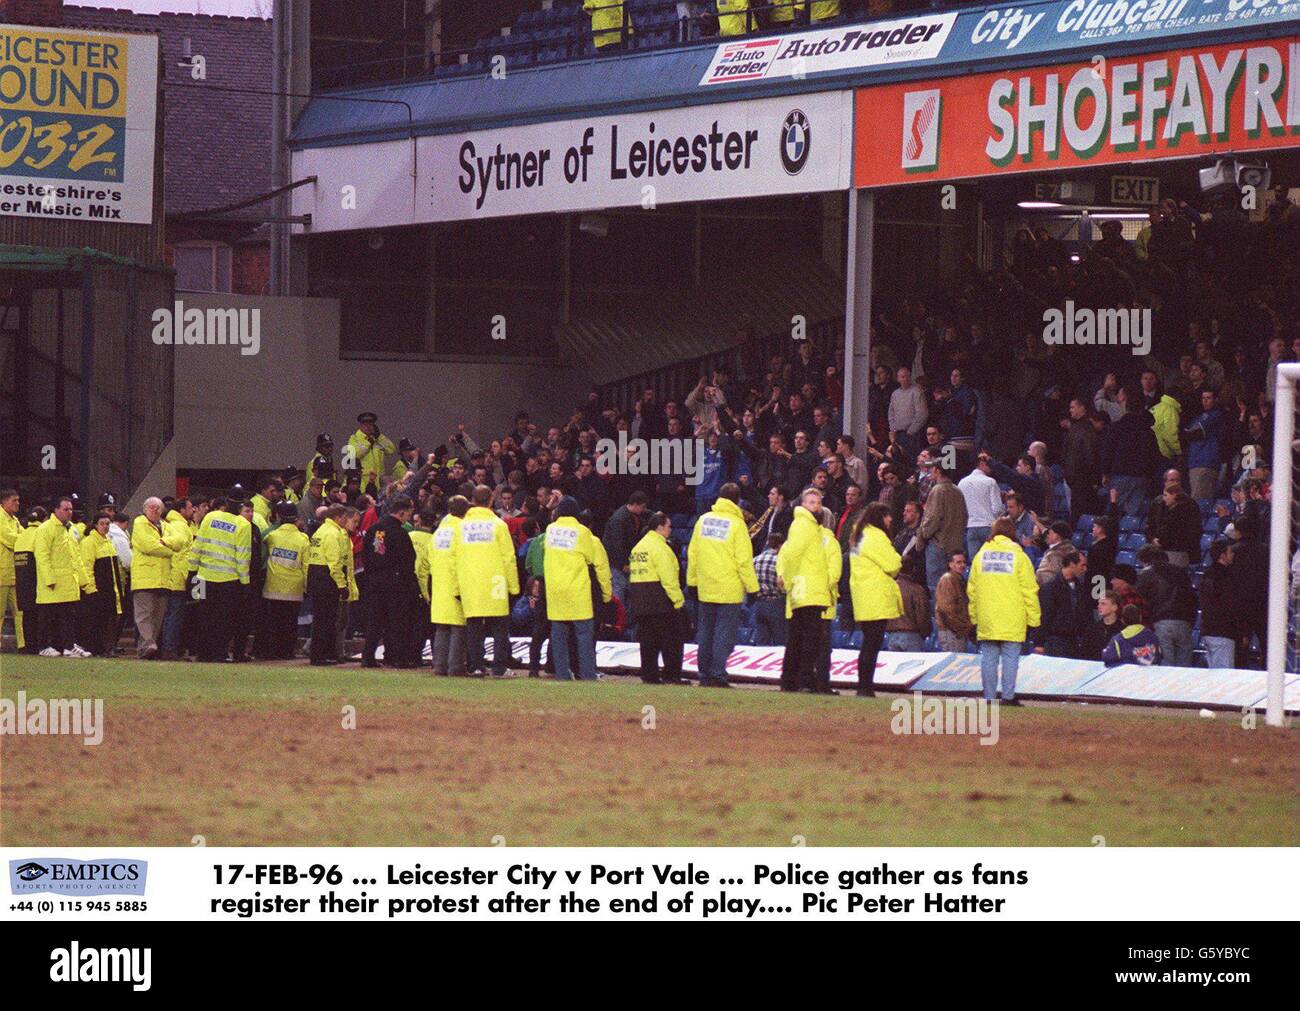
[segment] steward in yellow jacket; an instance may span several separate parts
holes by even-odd
[[[18,598],[15,565],[15,544],[24,527],[17,517],[20,501],[18,492],[0,493],[0,624],[7,610],[13,614],[17,648],[20,653],[25,650],[24,619]]]
[[[602,599],[607,603],[612,599],[608,558],[601,559],[596,547],[596,540],[587,527],[583,526],[572,512],[563,513],[563,502],[555,520],[545,530],[544,577],[548,617],[553,622],[575,622],[590,621],[594,619],[592,581],[589,569],[595,569],[601,589]]]
[[[704,603],[741,604],[746,593],[757,593],[758,585],[753,563],[752,547],[743,514],[738,505],[739,491],[735,489],[736,499],[730,499],[724,493],[717,499],[712,510],[703,514],[696,523],[688,548],[687,559],[687,585],[696,587],[699,600]],[[726,493],[728,485],[721,490]]]
[[[461,601],[456,569],[456,546],[457,536],[463,517],[458,517],[453,512],[444,517],[429,541],[427,565],[431,587],[431,621],[436,625],[465,626],[465,616]]]
[[[968,582],[969,616],[975,625],[978,640],[1014,643],[1024,643],[1028,628],[1038,626],[1041,619],[1038,588],[1033,566],[1026,554],[1011,536],[998,532],[1001,519],[992,527],[994,535],[976,554],[971,564]]]
[[[340,604],[350,600],[352,583],[350,576],[353,554],[350,536],[341,524],[347,514],[347,506],[335,505],[327,508],[324,520],[311,537],[308,558],[307,590],[312,600],[312,627],[310,661],[312,665],[329,665],[338,663],[336,632]]]
[[[118,618],[122,613],[122,580],[116,548],[107,536],[110,519],[106,514],[100,516],[79,543],[83,568],[91,578],[84,590],[82,632],[80,638],[84,648],[98,656],[110,656],[118,627]]]
[[[1172,460],[1180,454],[1180,442],[1179,431],[1181,406],[1177,400],[1168,394],[1163,394],[1157,403],[1150,408],[1154,420],[1152,427],[1159,451],[1166,460]]]
[[[842,564],[839,545],[832,532],[820,523],[822,496],[816,489],[805,490],[794,512],[787,538],[778,551],[776,568],[779,582],[786,591],[786,610],[789,628],[781,675],[782,691],[807,690],[816,693],[829,693],[829,665],[824,662],[830,631],[827,615],[833,619]]]
[[[156,524],[143,514],[136,517],[132,524],[131,540],[132,554],[132,591],[155,590],[165,590],[169,588],[171,579],[171,561],[178,553],[165,538],[167,531],[160,519]]]
[[[670,518],[661,512],[648,516],[648,530],[629,553],[628,607],[635,621],[641,656],[641,676],[644,683],[682,683],[683,644],[687,632],[679,560],[668,539],[672,532]],[[661,655],[663,664],[662,677],[658,666]]]
[[[512,538],[506,525],[487,505],[476,504],[468,510],[460,525],[455,545],[455,565],[465,619],[484,617],[508,617],[510,607],[509,597],[520,592],[517,566]]]
[[[278,523],[269,530],[262,543],[266,554],[265,579],[261,594],[264,602],[254,646],[254,653],[259,659],[272,660],[292,659],[296,654],[298,617],[306,591],[308,564],[311,548],[310,540],[300,527],[302,520],[292,502],[276,503],[274,515]]]
[[[850,556],[850,587],[855,621],[859,623],[872,622],[883,622],[899,617],[902,613],[902,597],[896,578],[901,568],[901,559],[883,526],[870,522],[873,514],[869,511],[856,546]],[[877,520],[882,521],[888,507],[874,513]]]
[[[409,533],[415,553],[415,573],[417,586],[421,602],[427,607],[430,603],[430,587],[429,550],[434,531],[431,527],[432,514],[417,513],[415,517],[416,525]]]
[[[632,36],[633,28],[630,14],[626,15],[626,26],[624,4],[619,0],[584,0],[583,7],[590,15],[594,46],[599,49],[622,43],[624,38],[623,31],[625,26],[627,37]]]
[[[194,508],[187,504],[182,507],[189,515],[175,508],[171,509],[164,518],[163,543],[171,547],[174,553],[170,560],[169,575],[165,587],[172,592],[185,592],[189,573],[188,567],[197,528],[190,520]]]
[[[36,653],[39,637],[37,602],[37,581],[35,559],[33,554],[36,535],[47,514],[43,508],[38,508],[29,513],[27,524],[18,531],[14,544],[15,589],[17,605],[23,630],[23,642],[27,652]]]
[[[80,600],[81,588],[90,585],[90,578],[83,567],[77,544],[64,520],[59,519],[59,509],[38,528],[33,545],[33,552],[37,574],[37,604],[75,604]]]
[[[750,14],[750,0],[717,0],[717,13],[719,25],[719,35],[724,37],[742,35],[758,29],[759,25],[755,16]]]
[[[808,0],[768,0],[775,5],[770,13],[773,22],[788,24],[794,21],[797,13],[801,15],[808,10]],[[812,0],[811,20],[815,22],[839,16],[840,11],[839,0]]]

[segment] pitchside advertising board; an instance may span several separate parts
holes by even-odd
[[[1219,152],[1294,147],[1300,138],[1300,36],[1274,40],[1202,47],[950,79],[859,89],[856,99],[855,186],[865,187],[1200,156]]]
[[[130,223],[150,223],[153,215],[154,154],[159,56],[157,37],[0,25],[0,215]]]
[[[313,232],[508,216],[829,191],[848,188],[850,178],[852,97],[848,91],[768,100],[729,103],[419,138],[415,143],[416,171],[412,174],[410,141],[302,150],[294,153],[294,179],[317,175],[315,187],[298,190],[296,213],[311,212]]]

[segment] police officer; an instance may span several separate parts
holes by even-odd
[[[740,490],[737,484],[728,482],[722,486],[714,506],[697,521],[688,548],[687,585],[696,587],[699,603],[697,630],[697,660],[701,686],[730,688],[725,664],[735,646],[742,603],[746,593],[757,593],[758,585],[753,563],[752,546],[748,536],[744,516],[739,507]]]
[[[246,607],[250,576],[252,545],[252,524],[240,515],[241,503],[217,496],[196,532],[189,567],[197,582],[195,592],[199,601],[197,655],[201,662],[227,662],[229,658],[227,650],[237,627],[240,609]]]
[[[309,485],[316,478],[320,478],[323,482],[338,478],[333,456],[334,444],[332,437],[326,433],[322,433],[317,436],[315,454],[309,462],[306,469],[306,480]]]
[[[37,579],[33,549],[36,535],[40,526],[48,517],[48,510],[37,505],[28,513],[26,525],[19,530],[14,545],[15,590],[18,610],[21,614],[25,644],[24,652],[34,655],[38,652],[39,644],[38,610],[36,601],[37,591]]]
[[[377,416],[374,412],[363,412],[356,417],[360,428],[348,440],[348,455],[351,459],[345,460],[345,470],[359,474],[361,491],[367,494],[378,496],[380,488],[380,479],[386,474],[386,458],[396,453],[396,448],[392,441],[379,430]]]
[[[282,471],[281,479],[283,487],[282,497],[285,502],[296,504],[300,501],[303,492],[305,481],[305,474],[294,466],[289,466]]]
[[[351,599],[349,574],[352,554],[351,540],[343,524],[349,508],[339,503],[326,507],[324,519],[311,538],[308,560],[308,575],[307,590],[312,600],[312,631],[309,663],[315,666],[339,664],[336,635],[340,605]]]
[[[510,596],[520,593],[517,563],[512,539],[505,524],[491,509],[494,496],[491,488],[481,485],[472,488],[473,504],[462,521],[455,542],[457,582],[467,624],[467,650],[470,670],[477,673],[485,670],[483,641],[489,634],[494,641],[492,671],[497,678],[505,676],[511,660],[509,625]]]
[[[383,641],[387,666],[402,668],[416,666],[409,654],[411,641],[411,598],[416,585],[414,547],[405,526],[413,512],[413,502],[407,495],[397,495],[389,502],[388,511],[364,533],[364,568],[368,601],[362,666],[374,668],[382,665],[375,659],[379,641]]]
[[[680,562],[669,541],[672,531],[671,520],[665,513],[656,512],[647,519],[648,529],[629,554],[628,607],[636,624],[641,660],[641,678],[644,683],[683,683],[682,662],[686,626]],[[660,656],[663,664],[662,677],[659,668]]]
[[[414,666],[422,666],[424,646],[432,637],[429,556],[430,545],[437,522],[436,513],[427,508],[413,514],[413,527],[409,532],[415,558],[414,563],[415,587],[411,602],[412,608],[410,658]]]
[[[296,505],[286,501],[277,504],[275,514],[277,522],[265,536],[266,576],[262,592],[263,610],[254,649],[257,658],[269,660],[286,660],[295,657],[298,617],[306,589],[310,540],[301,529],[301,520]]]
[[[239,516],[250,524],[250,547],[249,582],[246,588],[245,601],[236,614],[233,634],[232,655],[233,662],[244,663],[249,661],[250,638],[254,636],[261,623],[261,616],[264,603],[262,596],[266,572],[263,539],[271,524],[258,516],[251,500],[245,500],[239,504]]]

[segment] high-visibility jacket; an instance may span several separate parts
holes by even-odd
[[[596,569],[599,576],[600,562],[591,532],[574,517],[567,516],[554,520],[545,530],[544,579],[548,617],[554,621],[585,621],[594,618],[592,583],[588,567]],[[604,577],[602,581],[602,600],[610,600],[608,558],[604,559]]]
[[[466,624],[464,611],[460,599],[460,589],[457,577],[456,558],[456,543],[461,519],[451,515],[446,515],[430,539],[427,550],[427,563],[431,588],[431,622],[435,624],[461,626]]]
[[[122,587],[118,556],[115,546],[93,527],[80,542],[79,546],[83,568],[89,577],[83,592],[88,596],[98,593],[111,595],[114,614],[122,614]]]
[[[177,552],[165,540],[166,528],[161,522],[157,527],[144,515],[138,515],[132,523],[131,545],[132,549],[132,590],[155,590],[168,588],[171,574],[171,563]]]
[[[189,573],[188,564],[192,549],[196,527],[175,510],[170,510],[163,520],[164,527],[163,542],[174,550],[175,554],[171,561],[167,589],[174,591],[184,591]]]
[[[1010,642],[1024,642],[1028,627],[1038,627],[1041,617],[1037,582],[1032,564],[1020,546],[1008,538],[999,535],[986,542],[973,558],[968,581],[969,617],[977,627],[977,639]]]
[[[331,584],[335,590],[350,589],[348,574],[353,553],[350,535],[333,518],[326,518],[311,536],[308,558],[308,591],[312,593],[328,592]]]
[[[286,486],[283,491],[283,501],[293,504],[297,504],[300,500],[300,495],[291,488]]]
[[[748,13],[751,5],[749,0],[717,0],[717,10],[720,36],[729,36],[741,35],[755,30],[759,27],[756,19]]]
[[[772,21],[788,23],[794,20],[795,12],[801,13],[808,9],[808,0],[771,0],[772,3],[782,5],[773,8],[771,15]],[[811,18],[814,22],[838,16],[840,12],[839,0],[812,0]]]
[[[220,583],[238,581],[246,585],[250,583],[250,571],[252,544],[252,526],[245,518],[228,512],[213,510],[206,514],[195,535],[193,549],[190,555],[190,570],[197,573],[198,578],[206,582]],[[133,558],[133,583],[136,562]]]
[[[36,536],[40,528],[40,524],[31,524],[19,530],[14,545],[15,583],[19,608],[23,610],[34,607],[36,603],[37,585],[35,559],[33,553]]]
[[[252,495],[251,501],[255,515],[260,517],[269,523],[271,519],[271,515],[272,505],[269,499],[259,493]]]
[[[725,498],[719,498],[712,509],[701,516],[695,526],[688,548],[687,585],[696,587],[699,600],[706,603],[738,604],[743,601],[745,593],[758,593],[758,584],[753,563],[752,547],[743,515],[738,505]]]
[[[777,573],[786,590],[786,614],[788,619],[796,608],[815,606],[825,609],[835,602],[842,562],[837,543],[834,551],[828,551],[820,533],[825,529],[808,509],[796,505],[788,534],[777,555]],[[833,534],[826,530],[833,542]]]
[[[308,536],[291,523],[285,523],[270,531],[263,540],[267,553],[265,582],[262,595],[265,599],[287,601],[302,601],[306,589],[310,540]]]
[[[354,464],[352,468],[360,472],[362,489],[373,482],[377,487],[380,478],[386,473],[385,463],[387,457],[396,453],[396,447],[388,437],[381,434],[372,442],[360,429],[350,437],[348,444]]]
[[[583,8],[590,14],[594,45],[599,48],[622,41],[625,21],[625,5],[619,0],[584,0]],[[626,18],[626,32],[629,37],[633,31],[630,12]]]
[[[455,544],[457,577],[465,618],[504,616],[509,614],[509,595],[519,595],[520,590],[513,542],[506,524],[488,508],[476,506],[468,510],[461,523]]]
[[[1159,401],[1150,408],[1154,420],[1152,427],[1160,454],[1167,459],[1172,459],[1180,453],[1179,427],[1181,406],[1177,400],[1165,393]]]
[[[635,545],[629,555],[629,573],[628,606],[635,617],[665,613],[682,608],[685,602],[680,583],[680,564],[676,554],[663,536],[651,529]]]
[[[428,603],[430,599],[429,586],[429,563],[428,558],[429,544],[432,537],[432,531],[422,528],[410,530],[409,534],[415,553],[415,571],[417,586],[422,600]]]
[[[334,479],[337,475],[332,455],[318,453],[308,462],[305,469],[306,479],[304,487],[309,486],[314,477],[320,477],[324,480]]]
[[[16,516],[12,516],[0,508],[0,587],[15,585],[16,581],[14,566],[14,553],[16,540],[22,530],[23,526]]]
[[[348,593],[346,598],[348,602],[354,602],[359,600],[359,588],[356,578],[356,551],[348,551],[344,558],[345,575]],[[351,538],[349,534],[349,544],[351,544]]]
[[[90,582],[82,564],[77,542],[72,536],[71,530],[52,515],[38,527],[33,546],[33,555],[37,565],[37,604],[52,604],[76,602],[80,599],[81,588]]]
[[[271,527],[271,523],[269,519],[262,516],[254,509],[250,522],[263,536],[267,533]]]
[[[887,533],[871,524],[865,526],[858,543],[850,555],[850,588],[855,621],[860,622],[888,620],[901,616],[903,610],[901,592],[896,577],[901,568],[901,558],[891,543]]]

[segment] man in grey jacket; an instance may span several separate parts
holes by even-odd
[[[918,545],[924,545],[926,575],[931,601],[935,600],[938,581],[947,569],[947,560],[954,551],[964,550],[968,513],[965,498],[953,481],[954,471],[938,464],[934,466],[935,482],[926,499],[918,536]]]

